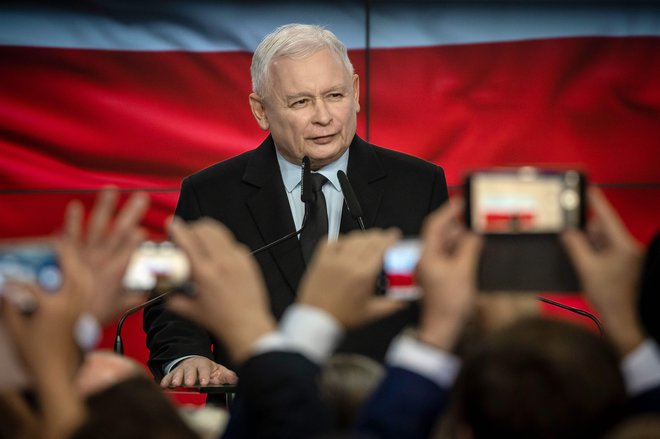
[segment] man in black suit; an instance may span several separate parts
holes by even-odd
[[[362,208],[365,227],[398,227],[404,235],[418,235],[424,217],[447,200],[446,182],[442,168],[416,158],[368,144],[355,134],[359,107],[359,80],[348,58],[345,46],[329,31],[317,26],[287,25],[279,28],[264,39],[255,51],[251,69],[254,92],[249,97],[251,108],[259,127],[271,133],[258,148],[196,173],[183,181],[176,214],[188,222],[206,216],[218,220],[229,228],[240,242],[255,250],[301,228],[304,207],[300,197],[300,162],[305,155],[311,160],[311,169],[321,174],[329,181],[321,188],[327,203],[328,238],[332,239],[359,226],[343,206],[343,195],[336,175],[339,170],[347,172]],[[202,328],[165,310],[161,305],[145,309],[144,323],[150,355],[149,365],[156,376],[166,375],[160,383],[164,386],[236,382],[236,375],[222,365],[230,365],[226,350]],[[278,319],[295,298],[299,281],[307,265],[298,239],[292,238],[256,255],[266,283],[273,315]],[[350,332],[340,349],[365,354],[381,360],[390,339],[405,325],[416,319],[417,310],[414,304],[387,318],[378,320]]]

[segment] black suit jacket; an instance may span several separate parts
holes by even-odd
[[[272,139],[269,135],[258,148],[207,168],[184,179],[175,214],[186,220],[195,220],[204,216],[213,218],[225,224],[239,240],[254,250],[296,230],[286,195]],[[347,173],[363,211],[363,219],[366,227],[399,227],[405,235],[418,235],[424,217],[448,199],[443,168],[414,157],[368,144],[355,135],[350,147]],[[202,355],[229,367],[233,366],[221,344],[214,340],[200,327],[165,310],[161,304],[145,309],[143,322],[150,354],[149,365],[156,376],[161,376],[164,364],[186,355]],[[297,288],[305,267],[298,239],[292,238],[256,256],[266,282],[273,314],[279,318],[287,306],[295,300]],[[393,315],[350,332],[338,350],[362,353],[381,361],[392,337],[407,324],[416,320],[417,304],[411,304],[408,308]],[[343,207],[340,232],[344,233],[359,227]]]
[[[242,377],[238,385],[237,395],[232,406],[230,419],[222,437],[223,439],[244,438],[305,438],[318,437],[328,434],[332,431],[331,413],[322,398],[322,393],[320,388],[321,368],[299,353],[293,352],[272,351],[254,356],[245,361],[236,372]]]

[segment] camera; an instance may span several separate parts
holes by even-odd
[[[146,241],[133,253],[122,282],[125,289],[129,291],[140,292],[156,292],[160,293],[171,290],[186,292],[190,290],[189,280],[190,276],[190,263],[184,252],[169,241],[156,242],[152,241]]]
[[[35,283],[46,291],[57,291],[61,285],[62,277],[54,245],[49,241],[42,238],[30,239],[20,240],[7,240],[0,243],[0,295],[4,290],[4,286],[9,279],[21,282]]]
[[[133,252],[122,281],[122,286],[126,291],[138,293],[153,292],[161,293],[170,290],[190,292],[190,266],[187,256],[170,241],[159,242],[145,241]],[[2,294],[6,281],[12,279],[21,282],[35,283],[45,291],[56,292],[62,284],[62,275],[58,260],[58,256],[52,241],[42,238],[20,240],[11,240],[0,243],[0,294]]]
[[[415,280],[415,269],[421,253],[421,241],[413,237],[409,237],[400,240],[386,250],[383,267],[385,296],[397,300],[415,300],[419,298],[421,291]]]
[[[583,172],[573,169],[548,169],[532,167],[515,168],[496,168],[474,171],[467,174],[464,180],[465,208],[464,216],[467,225],[471,230],[484,235],[484,245],[480,257],[478,271],[478,287],[480,291],[531,291],[579,292],[580,286],[574,269],[557,236],[564,230],[585,227],[585,204],[586,177]]]

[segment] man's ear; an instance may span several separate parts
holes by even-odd
[[[356,106],[356,112],[360,112],[359,93],[359,77],[356,73],[353,76],[353,96]]]
[[[249,96],[249,101],[252,113],[256,120],[260,128],[265,131],[269,129],[269,123],[266,114],[264,106],[261,98],[255,93],[251,93]]]

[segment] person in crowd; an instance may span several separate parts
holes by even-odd
[[[145,297],[124,294],[121,282],[132,254],[146,236],[139,225],[148,207],[148,197],[143,193],[134,193],[118,211],[119,192],[112,187],[100,192],[86,222],[81,202],[73,200],[67,208],[62,235],[55,240],[63,282],[57,292],[45,292],[36,284],[10,281],[6,283],[0,305],[2,321],[6,326],[19,357],[28,372],[36,402],[36,408],[20,393],[2,394],[2,415],[16,422],[7,433],[8,437],[38,437],[49,438],[88,437],[165,437],[188,438],[196,437],[195,432],[185,424],[168,398],[135,361],[102,351],[85,352],[95,347],[99,337],[99,328]]]
[[[355,423],[356,417],[360,409],[382,378],[384,372],[383,365],[368,357],[358,354],[338,353],[332,355],[322,369],[320,386],[323,399],[327,404],[332,415],[332,424],[338,433],[351,431]]]
[[[588,199],[595,215],[586,231],[570,230],[563,233],[562,240],[579,274],[585,293],[603,320],[608,342],[620,358],[619,377],[615,374],[616,358],[588,334],[565,338],[559,334],[578,330],[557,327],[557,323],[520,323],[476,349],[460,369],[460,359],[450,352],[461,324],[454,319],[431,313],[430,297],[443,297],[463,305],[454,311],[459,315],[468,314],[474,293],[476,254],[462,251],[460,243],[437,248],[438,263],[427,265],[432,259],[423,258],[417,268],[426,295],[419,327],[415,335],[406,334],[396,340],[390,349],[388,374],[365,407],[358,421],[358,431],[378,437],[430,437],[439,416],[445,413],[449,404],[449,392],[461,368],[450,411],[451,432],[459,437],[488,437],[499,432],[508,437],[533,437],[552,425],[555,433],[575,437],[595,437],[624,414],[652,412],[660,410],[660,350],[655,342],[646,336],[636,310],[638,286],[643,250],[630,234],[600,191],[591,188]],[[463,278],[452,276],[460,282],[442,292],[442,260],[452,261],[459,267],[469,267]],[[449,326],[452,337],[446,337],[447,331],[428,331],[427,324],[432,318],[440,328],[442,320],[456,323]],[[572,357],[580,358],[589,354],[592,371],[576,366]],[[563,388],[565,398],[541,398],[540,390],[550,395]],[[621,407],[622,384],[627,396],[625,412]],[[598,376],[611,378],[608,382],[592,381]],[[525,348],[514,355],[516,341]],[[555,386],[541,378],[560,380]],[[575,391],[578,381],[587,391]],[[538,373],[537,379],[524,379]],[[579,346],[590,344],[590,351]],[[576,409],[567,414],[565,407]],[[547,350],[543,342],[548,338]]]
[[[348,57],[346,48],[331,31],[315,25],[289,24],[278,28],[260,42],[253,56],[251,70],[253,91],[249,96],[250,108],[260,128],[270,133],[257,148],[191,175],[183,180],[176,215],[187,221],[210,217],[224,224],[238,240],[254,252],[267,289],[271,314],[278,319],[295,300],[301,279],[319,237],[325,235],[332,240],[364,223],[365,227],[398,227],[404,235],[418,235],[424,217],[447,200],[447,186],[442,168],[419,159],[369,144],[356,135],[357,115],[359,109],[359,79]],[[150,351],[150,367],[163,386],[202,384],[235,383],[237,379],[226,346],[199,326],[169,312],[160,304],[145,309],[144,326]],[[412,303],[392,315],[352,330],[338,350],[361,353],[381,361],[391,338],[416,317],[416,306]],[[301,197],[301,160],[307,156],[311,163],[314,201],[310,203],[309,220],[298,239],[294,232],[302,227],[306,209]],[[339,170],[348,175],[362,211],[359,221],[352,218],[344,204],[344,194],[337,174]],[[293,237],[263,251],[259,249],[287,235]]]

